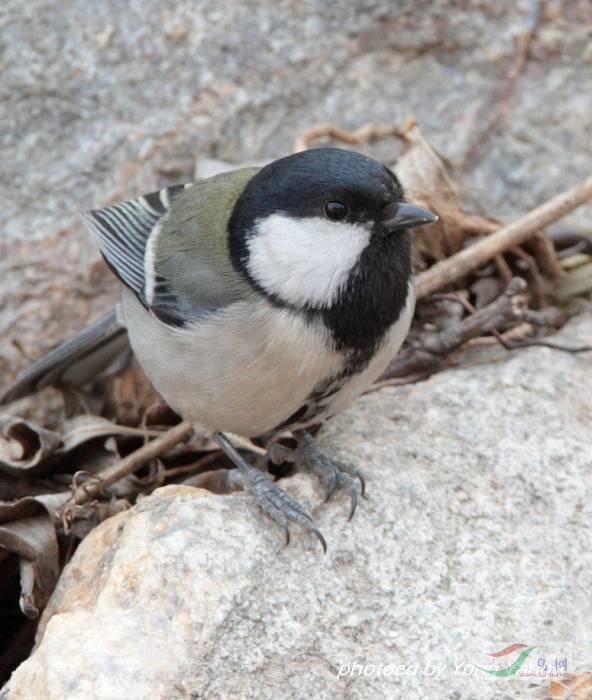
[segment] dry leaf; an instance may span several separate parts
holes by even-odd
[[[169,428],[181,422],[182,418],[170,408],[167,404],[162,401],[158,401],[147,408],[142,419],[142,426],[150,428]]]
[[[116,436],[155,437],[161,434],[160,431],[146,430],[117,424],[99,416],[85,414],[69,420],[65,421],[62,429],[63,433],[61,438],[62,444],[60,452],[65,453],[69,452],[84,443],[99,437]]]
[[[118,423],[135,426],[139,425],[147,408],[161,400],[158,394],[140,367],[132,365],[126,368],[109,378],[107,385],[104,414],[114,416]]]
[[[430,263],[446,258],[460,250],[467,234],[454,215],[462,210],[463,204],[457,188],[450,175],[450,165],[431,146],[425,138],[417,124],[413,120],[401,135],[405,145],[405,150],[394,166],[396,172],[404,188],[407,199],[436,213],[439,217],[439,221],[433,224],[421,227],[414,231],[414,265],[417,270],[425,269]]]
[[[4,414],[0,416],[0,471],[15,475],[22,475],[27,472],[37,472],[41,470],[50,455],[61,445],[62,440],[58,433],[40,427],[30,422],[17,417]]]
[[[58,492],[64,489],[58,485],[53,483],[53,480],[38,478],[32,478],[28,475],[23,478],[16,477],[6,474],[0,472],[0,501],[11,502],[27,496],[35,496]]]
[[[160,431],[135,428],[119,425],[99,416],[89,415],[80,415],[73,419],[65,421],[61,429],[62,434],[40,427],[29,421],[3,414],[0,418],[0,470],[15,476],[23,476],[27,474],[40,472],[56,464],[57,460],[81,445],[98,437],[119,436],[154,437],[159,435]]]
[[[60,572],[58,545],[55,524],[57,520],[56,512],[70,497],[70,491],[62,493],[23,498],[13,503],[0,502],[0,545],[9,552],[18,556],[21,586],[20,608],[28,618],[36,618],[48,599]]]

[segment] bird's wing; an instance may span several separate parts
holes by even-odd
[[[236,199],[255,170],[242,169],[185,185],[177,185],[118,204],[84,213],[82,218],[107,262],[116,275],[136,296],[143,305],[167,325],[180,326],[203,317],[245,296],[251,288],[233,269],[227,249],[227,219]]]
[[[84,212],[81,218],[114,273],[138,298],[147,308],[150,304],[146,292],[146,279],[154,277],[150,259],[147,255],[151,235],[159,230],[173,200],[182,191],[191,186],[190,182],[186,185],[177,185],[127,201],[100,209]]]
[[[115,311],[112,311],[75,336],[54,349],[23,370],[11,385],[0,392],[0,406],[21,398],[44,387],[64,383],[83,385],[93,380],[127,350],[129,346],[126,330],[117,319]]]

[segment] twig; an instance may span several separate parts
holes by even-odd
[[[550,348],[572,354],[578,354],[584,352],[592,352],[592,346],[567,346],[550,341],[542,340],[525,340],[515,343],[511,343],[498,332],[494,330],[493,334],[500,344],[507,350],[511,350],[529,347],[537,347],[537,346]]]
[[[493,331],[507,323],[521,318],[527,308],[524,293],[526,289],[526,282],[521,278],[513,278],[504,292],[494,301],[480,310],[476,311],[459,323],[443,331],[423,334],[418,342],[403,349],[391,362],[379,381],[399,377],[433,372],[442,364],[450,353],[471,339]],[[436,295],[436,299],[444,298],[461,303],[466,307],[467,302],[458,298],[452,299],[447,295]]]
[[[191,436],[193,432],[193,425],[188,421],[184,421],[168,430],[159,437],[144,445],[102,472],[98,479],[77,486],[68,502],[64,504],[63,509],[91,501],[102,489],[111,485],[123,477],[132,473],[149,461],[157,457]]]
[[[592,255],[592,235],[580,232],[569,230],[553,230],[549,232],[548,236],[552,244],[559,252],[560,257],[566,256],[566,251],[570,251],[572,248],[576,248],[578,252],[584,253]]]
[[[432,374],[432,370],[408,375],[401,377],[390,377],[384,378],[386,373],[369,388],[365,393],[369,393],[385,387],[400,386],[415,383],[417,383],[426,379]]]
[[[524,262],[530,274],[532,285],[532,296],[533,304],[537,307],[541,307],[545,294],[545,285],[535,258],[518,246],[515,246],[510,249],[510,252]]]
[[[520,78],[525,70],[530,51],[531,43],[535,37],[543,17],[541,0],[528,0],[529,12],[525,29],[515,36],[515,47],[512,59],[503,81],[492,94],[490,99],[484,102],[474,121],[478,127],[469,142],[461,164],[461,169],[466,170],[471,167],[483,151],[493,134],[499,133],[507,121],[510,113],[510,103],[518,84]]]
[[[535,257],[540,264],[541,270],[547,273],[552,278],[556,280],[563,276],[563,270],[552,242],[547,233],[541,231],[534,235],[530,242],[535,254]]]
[[[324,123],[312,126],[297,137],[293,146],[293,152],[296,153],[309,149],[311,142],[320,138],[331,138],[352,145],[356,145],[364,141],[370,141],[377,140],[388,137],[404,138],[405,133],[411,125],[409,121],[401,127],[390,124],[386,124],[368,123],[353,131],[348,131],[330,123]]]
[[[424,297],[457,280],[497,255],[524,242],[549,224],[561,218],[583,204],[592,199],[592,175],[588,178],[536,208],[518,220],[503,227],[471,246],[436,264],[418,276],[416,285],[418,298]]]
[[[510,267],[506,261],[502,254],[497,254],[494,259],[497,269],[504,284],[508,284],[512,278],[512,272]]]
[[[452,359],[461,354],[466,350],[473,348],[488,347],[499,345],[498,339],[493,335],[486,335],[473,338],[469,340],[459,349],[457,353],[452,353],[450,357]],[[531,334],[533,329],[531,323],[523,322],[501,333],[502,337],[507,341],[511,341],[515,339],[522,341]]]
[[[454,351],[459,351],[472,345],[500,343],[507,351],[528,347],[541,346],[575,354],[592,351],[592,346],[578,346],[572,347],[545,340],[523,340],[524,330],[531,333],[534,326],[558,326],[565,316],[553,306],[536,312],[528,308],[525,297],[526,283],[522,278],[513,278],[503,294],[483,309],[477,310],[467,300],[456,294],[433,294],[426,301],[450,301],[460,304],[471,314],[459,323],[442,331],[425,333],[401,351],[392,361],[380,379],[372,388],[412,382],[426,378],[438,369],[445,361],[449,361]],[[498,329],[515,322],[523,324],[504,335]],[[514,343],[511,335],[520,329],[521,339]],[[493,335],[485,337],[489,333]]]
[[[436,293],[428,297],[426,301],[431,302],[446,301],[450,301],[458,304],[462,306],[467,311],[471,314],[476,312],[475,307],[466,299],[459,294],[451,293]]]
[[[215,450],[190,464],[188,464],[171,468],[165,470],[163,478],[168,479],[182,475],[188,474],[197,471],[214,462],[221,457],[222,453],[221,450]]]

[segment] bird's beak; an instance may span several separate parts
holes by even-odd
[[[405,202],[400,202],[393,217],[383,221],[383,225],[390,231],[401,231],[435,222],[438,220],[438,216],[427,210],[422,208]]]

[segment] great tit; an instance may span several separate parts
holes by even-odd
[[[83,214],[83,219],[110,268],[123,284],[117,320],[110,315],[33,366],[1,397],[4,403],[28,391],[64,379],[81,382],[91,377],[100,363],[90,363],[92,370],[76,374],[76,364],[83,356],[109,356],[108,347],[120,349],[126,328],[134,354],[157,390],[174,410],[210,433],[238,468],[231,471],[231,481],[253,492],[260,507],[283,527],[289,539],[288,521],[293,521],[318,537],[325,548],[324,539],[303,509],[265,473],[248,464],[224,434],[228,432],[269,442],[282,431],[291,430],[298,446],[290,456],[282,446],[272,450],[273,459],[291,459],[311,468],[323,481],[329,497],[337,486],[349,489],[355,510],[359,477],[363,494],[363,479],[357,469],[323,454],[306,429],[343,410],[381,375],[407,335],[415,305],[409,229],[437,220],[432,213],[406,202],[399,180],[389,168],[361,154],[336,148],[319,148],[284,157],[264,167],[234,170],[194,183],[176,186]]]

